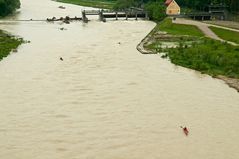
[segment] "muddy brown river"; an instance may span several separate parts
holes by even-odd
[[[159,55],[142,55],[136,50],[136,46],[155,25],[152,21],[109,21],[105,23],[93,20],[87,24],[76,22],[69,24],[40,22],[24,22],[11,20],[30,19],[43,19],[54,16],[81,16],[82,7],[58,3],[50,0],[22,0],[22,8],[18,14],[0,21],[0,28],[32,42],[21,45],[16,53],[12,54],[0,62],[0,159],[7,159],[239,159],[239,92],[227,86],[224,82],[185,68],[172,65],[169,60],[161,59]],[[189,137],[184,135],[180,126],[187,126],[189,130]],[[58,9],[59,5],[64,5],[66,9]],[[65,61],[59,61],[60,56]],[[67,30],[60,30],[61,26]]]

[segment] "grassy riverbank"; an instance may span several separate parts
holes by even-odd
[[[198,27],[192,25],[176,24],[172,23],[172,20],[169,18],[167,18],[162,21],[162,22],[157,25],[156,30],[157,31],[164,31],[170,34],[177,35],[185,35],[196,36],[201,37],[205,35],[197,28]]]
[[[1,61],[4,57],[8,56],[11,51],[17,49],[18,46],[22,43],[23,43],[23,40],[9,35],[0,30],[0,59]]]
[[[116,2],[115,0],[55,0],[59,2],[60,2],[73,4],[78,5],[90,7],[100,8],[107,9],[112,9]]]
[[[177,48],[173,49],[168,49],[168,55],[172,62],[173,63],[181,66],[186,67],[200,71],[200,72],[208,74],[214,76],[223,75],[232,78],[239,78],[239,47],[232,46],[229,44],[224,43],[217,41],[205,38],[202,43],[197,44],[193,43],[192,46],[186,48],[185,45],[181,45]]]
[[[214,40],[204,37],[200,30],[191,26],[188,26],[176,24],[172,24],[171,19],[165,19],[163,22],[158,24],[158,25],[151,34],[150,42],[144,45],[146,49],[150,50],[155,53],[164,53],[163,57],[169,57],[172,63],[178,65],[196,70],[213,76],[217,76],[222,75],[227,77],[239,79],[239,46],[233,46],[229,44]],[[168,44],[173,42],[173,47]],[[165,31],[169,34],[162,33],[162,31]]]
[[[211,26],[209,28],[222,39],[226,40],[227,41],[235,42],[235,43],[239,44],[239,32],[232,31],[224,29]]]

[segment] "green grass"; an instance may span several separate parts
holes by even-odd
[[[235,42],[235,43],[239,44],[239,32],[232,31],[220,28],[210,26],[209,28],[222,39],[226,40],[227,41]]]
[[[0,60],[1,60],[5,57],[9,55],[9,54],[12,50],[17,48],[22,42],[23,44],[23,40],[21,39],[16,38],[8,35],[5,33],[3,33],[0,29]]]
[[[74,4],[77,5],[92,7],[99,8],[108,9],[112,9],[116,2],[115,0],[55,0],[59,2]]]
[[[165,31],[170,34],[177,35],[185,35],[196,36],[201,37],[205,35],[195,26],[191,25],[175,24],[171,22],[173,21],[169,18],[164,19],[158,26],[157,29],[162,30],[160,31]]]
[[[173,49],[169,49],[168,55],[172,63],[185,67],[197,70],[203,73],[205,73],[213,76],[222,75],[233,78],[239,78],[239,48],[238,46],[234,46],[214,40],[205,38],[203,42],[199,44],[198,43],[186,48],[182,45],[180,47]]]
[[[170,19],[165,19],[163,22],[158,24],[155,29],[151,34],[153,41],[153,43],[149,43],[149,45],[145,47],[157,53],[164,53],[161,57],[169,57],[172,63],[185,67],[189,68],[214,76],[223,75],[228,77],[235,78],[239,79],[239,46],[233,46],[227,43],[218,41],[204,37],[202,33],[196,28],[192,26],[173,24]],[[174,42],[177,47],[175,48],[161,47],[166,42]],[[159,31],[166,31],[168,34],[165,39],[165,34],[160,35]],[[234,33],[232,37],[235,39],[239,36]]]

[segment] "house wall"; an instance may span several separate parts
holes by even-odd
[[[166,10],[166,14],[169,15],[179,15],[180,13],[180,8],[176,2],[174,1],[172,1],[168,6]]]

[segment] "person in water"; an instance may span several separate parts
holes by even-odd
[[[185,135],[188,136],[189,132],[187,128],[188,127],[184,127],[180,126],[182,129]]]

